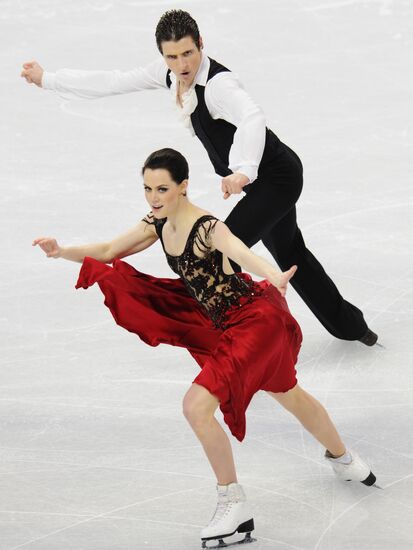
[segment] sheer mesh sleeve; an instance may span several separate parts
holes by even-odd
[[[151,229],[154,229],[156,233],[161,240],[162,242],[162,229],[167,219],[167,218],[158,219],[154,217],[154,216],[151,210],[141,221],[145,222],[148,226],[151,226]]]
[[[140,220],[150,225],[155,225],[155,219],[153,214],[151,210],[142,220]]]

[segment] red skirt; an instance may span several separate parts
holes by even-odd
[[[295,366],[302,339],[300,327],[290,313],[286,302],[276,288],[267,281],[257,283],[263,292],[252,300],[227,312],[225,320],[225,330],[216,328],[199,303],[190,295],[181,279],[157,278],[140,272],[122,260],[114,260],[113,267],[88,257],[83,262],[76,288],[87,288],[97,282],[105,298],[104,303],[110,310],[117,324],[137,335],[146,343],[152,346],[162,343],[186,348],[202,369],[193,382],[204,387],[219,400],[224,419],[233,435],[240,441],[244,438],[246,427],[245,412],[254,394],[259,390],[286,392],[297,384]],[[241,275],[250,280],[249,274]]]

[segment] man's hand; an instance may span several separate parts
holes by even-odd
[[[44,70],[38,63],[37,61],[30,61],[32,62],[27,62],[23,64],[23,69],[21,73],[21,77],[25,78],[28,83],[34,83],[37,87],[42,87],[42,78]]]
[[[224,192],[223,198],[226,199],[232,194],[240,194],[243,188],[250,183],[249,178],[243,174],[236,172],[232,174],[223,178],[221,187],[223,194]]]

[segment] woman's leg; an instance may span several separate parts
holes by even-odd
[[[235,467],[231,445],[228,437],[214,416],[215,412],[219,405],[217,398],[210,393],[206,388],[197,384],[192,384],[185,396],[183,402],[183,411],[185,416],[202,445],[213,470],[216,476],[218,485],[227,485],[237,481]]]
[[[326,410],[316,399],[306,392],[297,384],[294,388],[285,393],[280,393],[266,392],[271,396],[277,400],[280,404],[297,418],[306,430],[310,432],[335,458],[341,456],[347,451],[337,431]]]

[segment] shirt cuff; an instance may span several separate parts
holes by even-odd
[[[258,168],[254,166],[248,165],[250,166],[228,167],[234,172],[236,172],[245,175],[249,180],[249,184],[253,183],[257,178]]]
[[[56,73],[53,73],[44,71],[42,76],[42,80],[41,85],[42,83],[42,88],[48,90],[56,90]]]

